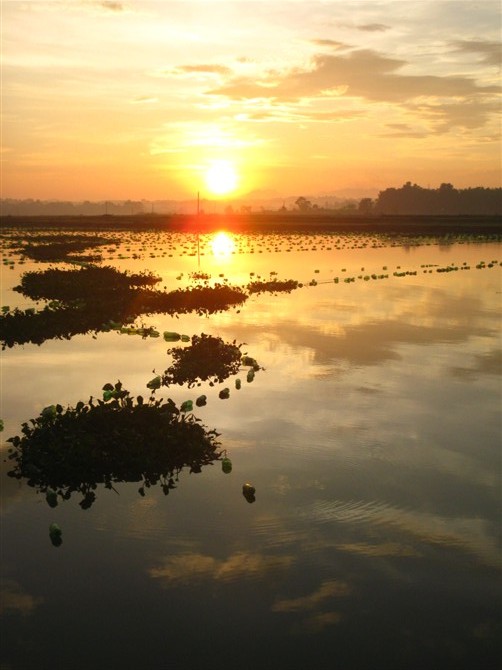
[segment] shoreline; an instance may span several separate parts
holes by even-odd
[[[502,231],[502,217],[482,215],[393,215],[367,216],[323,214],[311,214],[271,212],[251,214],[204,214],[198,215],[158,214],[81,216],[13,216],[0,216],[0,229],[13,228],[52,228],[90,230],[160,230],[193,233],[204,233],[224,229],[230,232],[254,233],[350,233],[441,236],[469,234],[482,235],[500,235]]]

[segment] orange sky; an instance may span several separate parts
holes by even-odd
[[[2,1],[2,197],[81,200],[116,199],[176,199],[209,194],[208,171],[215,163],[236,171],[236,198],[261,188],[280,196],[325,194],[351,188],[365,194],[409,181],[436,188],[444,180],[459,186],[501,186],[500,107],[500,5],[499,1],[431,0],[232,1],[66,0]]]

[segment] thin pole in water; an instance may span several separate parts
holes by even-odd
[[[200,249],[199,230],[199,226],[200,204],[200,193],[198,190],[197,195],[197,249],[198,267],[200,270]]]

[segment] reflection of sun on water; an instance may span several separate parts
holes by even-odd
[[[235,245],[234,241],[227,233],[223,232],[218,232],[215,236],[210,243],[212,251],[215,256],[223,257],[227,257],[231,255],[235,249]]]

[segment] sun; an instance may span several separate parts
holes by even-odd
[[[239,179],[235,167],[230,161],[224,160],[216,160],[211,163],[205,174],[205,180],[208,190],[215,195],[226,195],[232,192],[236,189]]]

